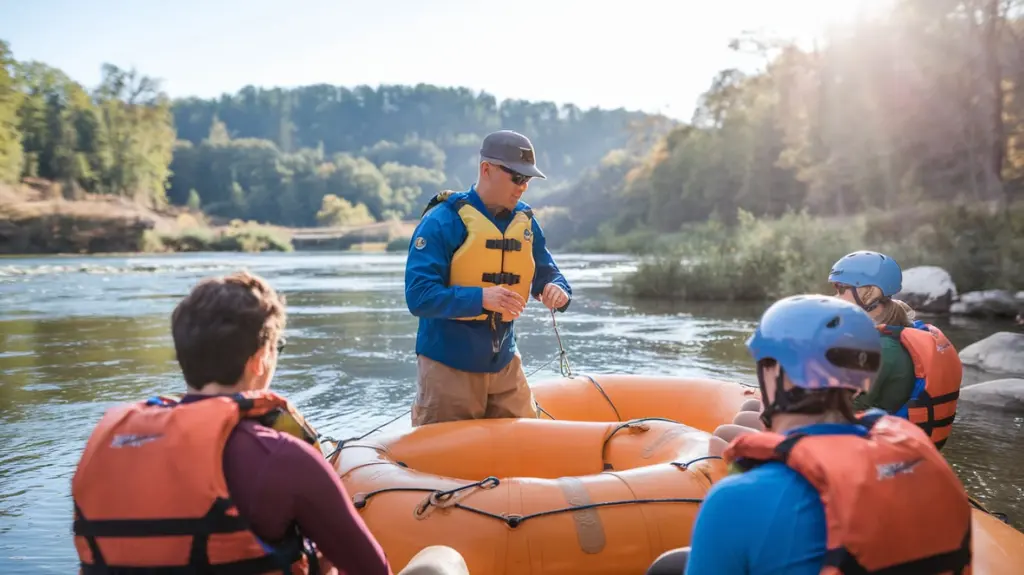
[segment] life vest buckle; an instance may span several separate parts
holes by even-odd
[[[509,251],[522,251],[522,242],[516,238],[504,238],[500,239],[487,239],[484,246],[488,249],[494,249],[508,252]]]
[[[520,283],[520,275],[506,272],[498,272],[496,273],[482,273],[482,281],[493,283],[499,285],[514,285]]]

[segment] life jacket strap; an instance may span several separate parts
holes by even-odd
[[[831,549],[826,552],[824,564],[835,568],[844,575],[897,575],[905,573],[937,574],[942,573],[948,573],[961,574],[971,561],[971,530],[970,525],[960,546],[955,550],[914,560],[872,571],[867,570],[846,548],[839,548]]]
[[[517,251],[522,251],[523,244],[518,238],[504,238],[500,239],[487,239],[484,246],[488,249],[500,250],[506,252]]]
[[[226,513],[235,506],[229,499],[218,498],[205,516],[197,518],[129,519],[91,520],[84,516],[78,506],[74,506],[75,516],[73,527],[74,535],[85,539],[93,556],[93,563],[79,562],[83,575],[184,575],[209,571],[229,575],[256,575],[280,571],[287,573],[291,565],[305,551],[302,539],[298,534],[278,551],[263,556],[226,563],[211,565],[208,553],[209,535],[241,532],[250,529],[248,522],[241,516]],[[139,538],[169,536],[191,536],[193,540],[187,565],[134,567],[109,565],[102,553],[96,538]]]
[[[495,273],[482,273],[482,279],[483,281],[501,285],[515,285],[519,283],[521,279],[520,275],[506,272],[499,272]]]

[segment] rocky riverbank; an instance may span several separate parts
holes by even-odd
[[[42,180],[27,180],[24,184],[17,186],[0,186],[0,254],[86,253],[151,251],[147,245],[160,234],[171,234],[181,229],[179,216],[186,212],[158,211],[120,197],[79,194],[73,199],[66,199],[62,185]]]
[[[905,270],[903,276],[903,291],[895,297],[904,301],[917,311],[924,314],[953,315],[991,319],[1005,318],[1014,319],[1024,313],[1024,291],[993,289],[959,293],[951,275],[941,267],[933,266],[919,266]]]
[[[240,221],[218,222],[198,211],[176,206],[158,207],[145,206],[118,196],[75,193],[66,195],[59,183],[29,179],[17,187],[0,185],[0,255],[185,252],[208,251],[239,251],[346,250],[353,249],[399,251],[407,249],[416,221],[392,221],[345,227],[293,229]]]
[[[965,347],[959,353],[966,371],[960,400],[1006,411],[1024,414],[1024,332],[1001,331]],[[905,301],[922,315],[943,315],[971,317],[985,319],[1018,319],[1024,311],[1024,291],[998,290],[973,291],[959,294],[951,276],[946,270],[936,266],[922,266],[904,270],[903,291],[895,297]]]
[[[198,211],[182,207],[143,205],[126,198],[112,195],[86,194],[78,190],[65,190],[61,184],[44,180],[28,179],[18,186],[0,185],[0,255],[190,252],[203,251],[292,251],[292,229],[235,220],[228,222],[217,222]]]

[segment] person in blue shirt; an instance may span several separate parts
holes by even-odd
[[[759,418],[765,432],[750,429],[731,440],[723,455],[733,473],[711,487],[694,522],[690,548],[663,554],[648,570],[648,574],[724,575],[819,575],[825,566],[835,567],[837,573],[897,572],[936,573],[958,572],[971,564],[970,541],[971,510],[964,487],[925,432],[911,422],[874,408],[858,418],[853,407],[853,395],[872,386],[881,364],[881,344],[872,318],[855,304],[831,296],[805,295],[784,298],[768,308],[747,345],[756,363],[763,408]]]
[[[419,318],[416,345],[418,365],[417,394],[412,411],[412,425],[481,418],[537,417],[536,403],[527,382],[516,345],[514,323],[532,295],[553,311],[565,312],[570,302],[572,291],[547,248],[544,235],[530,207],[520,200],[532,177],[546,178],[535,164],[533,145],[526,136],[506,129],[489,134],[481,145],[478,181],[465,192],[441,192],[430,201],[411,239],[405,274],[405,296],[409,311]]]

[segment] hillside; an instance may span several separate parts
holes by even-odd
[[[443,188],[466,188],[475,178],[477,151],[484,134],[497,129],[517,129],[531,136],[548,179],[531,184],[531,200],[570,186],[583,170],[614,149],[645,146],[676,124],[666,118],[622,110],[583,109],[547,102],[497,101],[493,96],[464,89],[429,86],[344,87],[321,85],[290,89],[249,87],[216,99],[168,99],[155,79],[106,63],[100,85],[89,90],[59,70],[39,62],[18,62],[4,42],[0,42],[0,183],[14,184],[28,177],[60,183],[62,199],[71,202],[93,194],[120,196],[145,207],[182,206],[218,218],[292,227],[361,225],[416,217],[429,197]]]
[[[216,100],[184,99],[171,104],[179,141],[175,144],[167,197],[174,204],[200,206],[208,213],[297,226],[346,223],[354,217],[363,222],[416,217],[431,195],[444,188],[465,189],[475,180],[480,142],[489,131],[512,128],[529,135],[537,151],[538,162],[550,178],[531,183],[531,200],[569,186],[583,170],[614,149],[626,147],[660,129],[662,134],[675,123],[669,120],[621,110],[582,110],[570,105],[559,107],[549,102],[497,101],[491,96],[462,89],[420,85],[415,87],[393,86],[348,88],[315,85],[291,90],[247,88]],[[347,202],[344,218],[317,217],[328,194]]]
[[[640,155],[617,152],[586,170],[580,182],[543,199],[542,204],[584,212],[576,238],[591,236],[601,222],[617,235],[643,228],[655,233],[676,233],[684,226],[712,219],[735,223],[739,208],[758,216],[778,217],[788,210],[806,208],[816,216],[847,216],[871,210],[890,211],[916,208],[928,203],[1009,201],[1024,195],[1024,1],[986,3],[986,12],[967,10],[977,3],[962,1],[896,0],[891,11],[829,34],[813,51],[755,35],[736,40],[734,49],[761,55],[766,66],[755,74],[727,68],[711,78],[689,123],[676,127]],[[611,206],[594,206],[594,188]]]
[[[1024,288],[1024,152],[1024,1],[984,2],[984,11],[966,1],[896,0],[890,11],[829,33],[812,51],[763,37],[740,37],[734,48],[761,55],[766,66],[755,74],[727,68],[712,78],[689,124],[677,127],[642,154],[614,152],[584,173],[579,183],[539,201],[552,245],[577,249],[694,256],[705,263],[684,269],[670,258],[634,279],[634,292],[688,298],[758,298],[825,289],[822,273],[841,255],[857,249],[886,249],[906,267],[928,263],[946,268],[961,289]]]

